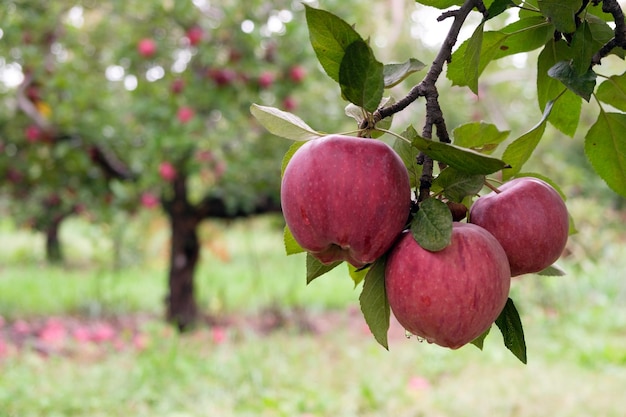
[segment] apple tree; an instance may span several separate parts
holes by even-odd
[[[280,210],[280,161],[289,144],[267,133],[247,111],[252,102],[320,115],[325,109],[303,99],[305,90],[309,98],[324,94],[316,89],[316,76],[310,77],[314,53],[301,46],[308,33],[295,17],[304,14],[304,6],[290,1],[154,2],[117,1],[89,3],[67,0],[47,2],[11,2],[1,22],[3,69],[16,74],[16,82],[3,88],[2,105],[7,107],[2,124],[3,158],[0,165],[7,174],[2,182],[11,196],[28,189],[28,197],[60,193],[65,208],[66,195],[76,191],[78,201],[90,206],[89,211],[100,215],[121,209],[131,213],[139,207],[163,210],[170,224],[171,240],[168,279],[167,318],[183,330],[196,320],[199,312],[194,295],[194,277],[200,254],[198,227],[203,220],[211,218],[233,218]],[[24,198],[11,198],[17,214],[26,207],[38,208],[42,216],[51,214],[50,203],[36,206]],[[43,139],[30,140],[31,126],[44,133]],[[23,99],[33,88],[37,90],[36,101]],[[61,191],[72,182],[72,192]]]
[[[251,113],[273,134],[295,141],[283,161],[281,199],[286,220],[285,245],[288,254],[306,252],[307,283],[345,262],[355,284],[364,282],[360,299],[363,314],[376,340],[386,348],[391,311],[411,336],[454,349],[473,342],[480,349],[494,322],[502,333],[505,346],[525,364],[527,359],[521,319],[509,294],[511,277],[524,274],[561,275],[565,273],[554,263],[563,251],[569,234],[576,232],[559,186],[544,172],[529,172],[524,169],[551,123],[562,134],[584,142],[585,153],[596,174],[616,193],[626,197],[626,141],[623,136],[626,106],[624,60],[626,44],[626,25],[621,4],[613,0],[417,0],[419,4],[440,9],[436,24],[450,24],[433,61],[426,66],[420,56],[383,64],[376,56],[365,25],[345,20],[328,11],[306,6],[306,18],[310,43],[325,73],[338,85],[342,99],[348,101],[345,113],[355,119],[351,141],[343,135],[322,133],[298,116],[261,103],[251,106]],[[481,87],[485,74],[507,57],[535,51],[536,79],[524,87],[536,90],[538,110],[524,132],[512,138],[488,120],[458,120],[454,104],[441,95],[440,85],[446,81],[455,86],[455,95],[467,91],[489,101]],[[397,158],[374,157],[374,146],[386,146]],[[416,123],[413,103],[424,103],[423,119]],[[410,88],[397,97],[395,84],[408,83]],[[404,165],[404,175],[396,175],[398,160]],[[588,126],[583,115],[595,118]],[[403,124],[392,128],[393,118]]]
[[[49,262],[62,261],[62,253],[59,232],[62,221],[70,215],[90,212],[98,217],[111,215],[108,208],[112,203],[111,181],[131,179],[132,174],[116,156],[117,141],[109,140],[107,132],[117,123],[113,93],[102,84],[103,62],[99,57],[99,44],[97,39],[84,37],[67,19],[72,2],[42,2],[9,3],[0,20],[1,33],[0,54],[2,61],[2,81],[0,93],[0,188],[8,200],[11,213],[18,223],[29,225],[46,235],[46,256]]]

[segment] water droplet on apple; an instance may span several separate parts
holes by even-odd
[[[405,328],[405,335],[407,339],[409,339],[415,335],[413,334],[407,330]]]

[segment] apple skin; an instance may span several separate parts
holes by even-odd
[[[503,248],[489,232],[475,225],[466,223],[453,223],[453,228],[451,244],[441,251],[431,252],[419,246],[410,232],[405,232],[392,248],[388,256],[385,269],[385,287],[390,307],[399,323],[411,333],[440,346],[456,349],[474,340],[488,329],[500,314],[508,298],[511,279],[507,258]]]
[[[140,55],[147,58],[152,56],[156,53],[157,49],[156,43],[153,39],[149,38],[144,38],[139,41],[137,48]]]
[[[477,199],[470,209],[470,222],[483,227],[496,237],[507,254],[513,276],[541,271],[551,265],[560,257],[567,243],[569,228],[569,218],[566,206],[558,192],[548,184],[540,179],[529,177],[522,177],[511,180],[499,187],[500,193],[493,192]]]
[[[172,182],[177,176],[177,173],[176,168],[169,162],[165,161],[160,163],[158,170],[160,175],[162,179],[168,182]]]
[[[378,140],[338,135],[330,135],[307,142],[296,151],[284,171],[281,188],[281,205],[286,222],[295,239],[301,246],[324,264],[345,260],[357,268],[374,261],[386,252],[404,228],[410,211],[411,193],[408,173],[401,159],[390,146]]]
[[[204,30],[199,26],[193,26],[187,30],[185,35],[187,38],[191,46],[195,46],[199,44],[202,40],[204,36]]]
[[[184,124],[189,122],[194,116],[195,114],[194,110],[190,107],[186,106],[180,107],[177,113],[177,117],[180,123]]]

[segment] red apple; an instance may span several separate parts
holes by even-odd
[[[410,211],[411,192],[407,170],[398,155],[385,143],[377,140],[338,135],[331,135],[309,141],[296,151],[286,168],[282,179],[281,198],[283,213],[287,224],[295,239],[300,245],[323,263],[345,260],[357,267],[373,262],[387,251],[405,225]]]
[[[293,82],[298,83],[302,82],[306,76],[306,72],[305,68],[299,65],[295,65],[289,69],[289,77]]]
[[[30,125],[25,129],[25,134],[27,141],[31,143],[35,143],[43,139],[44,135],[44,133],[38,126],[34,125]]]
[[[264,89],[270,88],[273,83],[274,83],[275,77],[273,73],[267,71],[260,74],[258,80],[259,86]]]
[[[137,46],[137,50],[141,56],[148,58],[152,56],[156,53],[157,47],[156,43],[153,39],[149,38],[145,38],[140,40]]]
[[[193,109],[190,107],[184,106],[179,109],[177,113],[177,117],[180,123],[184,123],[183,124],[188,122],[194,117],[195,113]]]
[[[199,26],[194,26],[190,28],[186,31],[186,36],[191,46],[195,46],[200,43],[203,38],[204,34],[204,33],[203,29]]]
[[[168,162],[162,162],[159,166],[159,174],[164,181],[170,182],[174,180],[176,178],[177,174],[175,167],[170,163]]]
[[[144,207],[148,209],[152,209],[158,206],[159,204],[159,200],[157,196],[150,192],[144,192],[141,196],[141,203]]]
[[[454,223],[451,244],[441,251],[431,252],[419,246],[410,232],[405,232],[392,248],[387,259],[385,274],[385,286],[390,307],[399,323],[411,333],[438,345],[456,349],[474,340],[488,329],[499,315],[507,301],[510,287],[510,270],[504,249],[490,233],[476,225],[464,223]]]
[[[293,111],[297,108],[298,104],[296,100],[291,96],[288,96],[283,99],[283,106],[285,110],[289,111]]]
[[[219,68],[212,68],[207,71],[207,76],[212,79],[215,84],[220,87],[228,86],[234,82],[237,78],[237,73],[233,70],[225,68],[217,69]]]
[[[173,81],[170,87],[170,89],[173,94],[180,94],[184,89],[185,85],[185,81],[182,79],[178,78]]]
[[[496,237],[507,254],[513,276],[538,272],[553,264],[561,255],[568,239],[569,223],[568,211],[563,200],[557,191],[544,181],[529,176],[512,180],[502,185],[497,192],[493,192],[477,199],[470,209],[470,222],[483,227]]]

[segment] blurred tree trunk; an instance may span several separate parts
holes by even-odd
[[[196,211],[188,201],[186,182],[185,176],[180,176],[173,181],[174,195],[172,199],[164,204],[169,218],[171,234],[170,251],[170,264],[168,277],[169,291],[167,298],[167,320],[177,326],[180,331],[186,330],[196,321],[198,313],[194,295],[194,273],[199,257],[200,247],[197,232],[199,221]]]
[[[198,318],[199,314],[194,291],[194,273],[199,260],[200,252],[200,245],[198,237],[198,228],[202,220],[212,218],[231,219],[272,212],[280,212],[280,204],[274,199],[266,196],[259,198],[256,205],[246,210],[229,210],[223,200],[218,197],[207,197],[195,206],[189,202],[185,175],[179,175],[173,182],[173,196],[169,199],[161,201],[169,219],[171,230],[170,255],[170,263],[168,276],[169,292],[166,299],[167,309],[166,318],[181,331],[185,331],[194,325]]]
[[[47,223],[43,231],[45,234],[45,249],[46,261],[51,264],[61,264],[64,260],[63,253],[59,236],[60,228],[62,222],[65,216],[55,216],[51,221]]]

